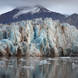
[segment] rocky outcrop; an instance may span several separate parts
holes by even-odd
[[[19,55],[36,56],[52,56],[50,57],[57,56],[63,56],[63,55],[65,56],[74,54],[78,53],[78,49],[77,51],[78,45],[78,30],[73,26],[68,25],[70,24],[61,24],[57,21],[53,21],[51,18],[47,18],[43,20],[40,18],[41,19],[36,19],[24,21],[22,21],[10,24],[11,25],[0,25],[0,55]]]

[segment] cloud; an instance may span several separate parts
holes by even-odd
[[[10,10],[16,7],[27,6],[40,5],[44,6],[49,9],[53,11],[59,12],[65,14],[67,14],[78,13],[78,0],[0,0],[0,10],[1,12],[3,7],[5,10]],[[6,6],[7,9],[5,9]],[[3,9],[3,11],[4,11],[4,10]]]

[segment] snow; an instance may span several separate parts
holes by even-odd
[[[16,8],[19,10],[18,13],[13,16],[13,18],[18,18],[19,16],[24,14],[31,13],[32,15],[41,11],[46,12],[51,12],[51,11],[47,9],[42,6],[40,6],[36,5],[38,6],[26,7],[22,7]]]
[[[13,18],[19,18],[17,17],[23,14],[29,13],[30,12],[32,14],[36,13],[40,11],[40,8],[38,7],[27,7],[29,8],[24,8],[20,9],[19,7],[19,12],[16,14],[15,14]]]

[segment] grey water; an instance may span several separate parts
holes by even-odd
[[[23,58],[12,57],[6,58],[8,57],[0,57],[0,78],[78,78],[78,57],[65,57],[51,58],[47,57],[49,58],[34,57],[21,57]]]

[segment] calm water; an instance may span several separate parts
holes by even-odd
[[[31,57],[27,58],[23,57],[24,58],[9,57],[11,58],[0,58],[0,78],[78,78],[78,58],[74,57],[76,58],[69,58],[71,57],[63,58],[65,57],[55,58],[47,58]]]

